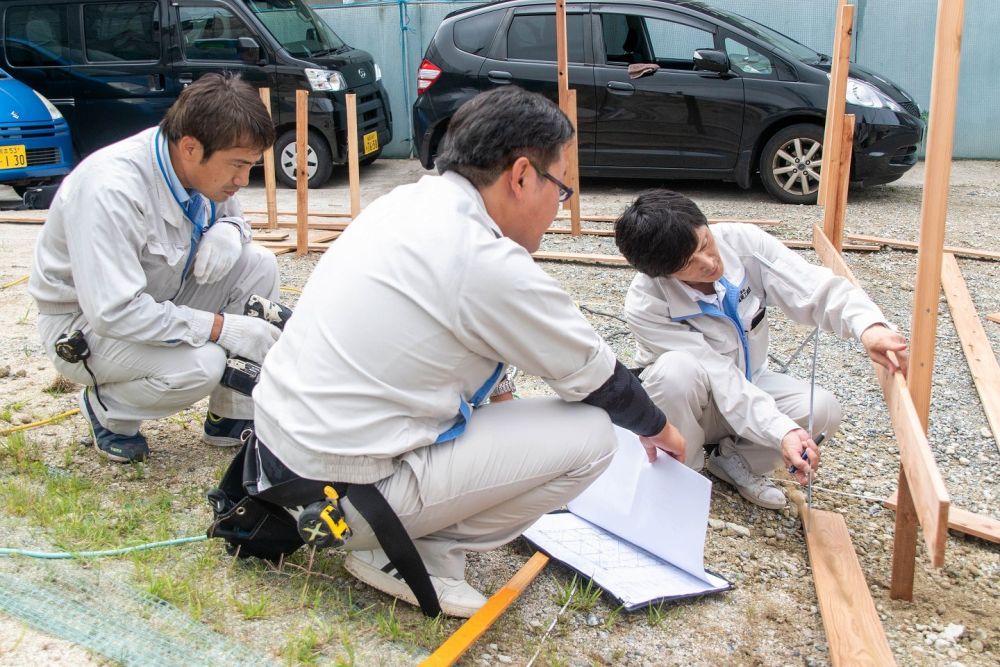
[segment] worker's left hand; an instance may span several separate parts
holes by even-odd
[[[237,226],[227,223],[215,223],[204,234],[199,244],[193,268],[194,278],[198,284],[210,284],[216,282],[225,276],[232,268],[240,257],[242,250],[242,242],[240,230]]]
[[[905,378],[907,376],[909,351],[906,339],[900,334],[881,324],[876,324],[867,328],[861,335],[861,342],[869,357],[876,363],[887,369],[892,375],[898,368]],[[891,360],[887,353],[891,351],[895,354],[898,365]]]

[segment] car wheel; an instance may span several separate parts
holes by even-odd
[[[329,179],[332,173],[332,158],[330,150],[325,141],[317,132],[309,131],[307,138],[308,151],[307,160],[308,188],[318,188],[324,185]],[[294,130],[288,130],[281,135],[276,142],[274,148],[277,180],[286,186],[292,188],[296,188],[296,163],[297,159],[296,140],[296,134]]]
[[[779,130],[765,145],[760,156],[759,169],[764,186],[771,195],[783,203],[800,204],[815,204],[817,200],[822,162],[823,127],[811,124],[795,124]]]

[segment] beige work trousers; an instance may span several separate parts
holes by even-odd
[[[431,575],[463,579],[466,551],[491,551],[517,537],[543,514],[560,507],[580,493],[608,466],[618,442],[606,411],[582,403],[569,403],[553,398],[534,398],[488,404],[475,410],[466,431],[455,440],[429,445],[404,454],[394,475],[375,483],[407,530]],[[353,533],[346,546],[347,550],[367,550],[380,548],[373,532],[347,499],[343,509]]]
[[[107,406],[106,411],[91,394],[90,404],[99,422],[114,433],[132,435],[138,432],[142,420],[166,417],[189,407],[206,396],[210,396],[209,411],[225,418],[253,419],[253,399],[219,385],[227,357],[226,351],[212,342],[196,348],[189,345],[163,346],[132,342],[96,335],[81,312],[63,315],[40,315],[38,321],[41,340],[57,371],[74,382],[92,386],[93,381],[81,363],[68,363],[54,354],[55,341],[63,334],[74,329],[82,329],[92,354],[87,362],[99,385],[100,397]],[[228,274],[215,283],[200,285],[190,276],[173,303],[211,312],[241,314],[250,295],[256,294],[272,300],[277,300],[279,287],[277,265],[272,252],[249,243],[244,248],[240,258]]]
[[[707,372],[695,356],[687,352],[671,351],[662,355],[642,372],[641,378],[649,396],[667,415],[669,420],[681,431],[687,442],[687,466],[700,471],[705,463],[705,443],[718,444],[721,456],[728,456],[735,452],[743,456],[754,474],[768,474],[782,464],[780,442],[761,441],[749,436],[740,436],[719,411],[713,397]],[[810,385],[808,381],[765,369],[753,384],[772,396],[779,411],[805,429],[809,426]],[[832,393],[816,385],[814,399],[813,437],[825,432],[830,438],[839,427],[842,409]]]

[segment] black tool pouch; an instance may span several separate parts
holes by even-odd
[[[295,551],[304,544],[298,532],[295,520],[281,507],[249,495],[244,487],[245,471],[247,460],[247,443],[244,442],[225,473],[219,487],[208,492],[207,496],[213,510],[213,520],[207,531],[207,536],[225,539],[227,552],[242,558],[251,556],[272,561],[277,561]]]

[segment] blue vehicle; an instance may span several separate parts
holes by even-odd
[[[11,186],[21,196],[28,187],[56,182],[73,168],[74,154],[69,128],[61,113],[49,100],[26,85],[14,79],[4,70],[0,68],[0,183]]]

